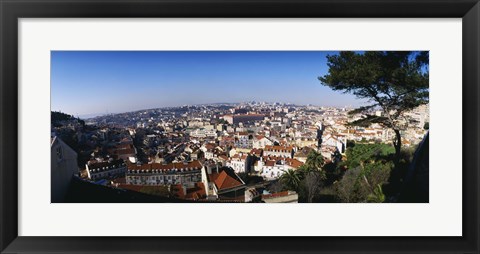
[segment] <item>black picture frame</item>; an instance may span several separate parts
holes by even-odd
[[[0,0],[1,33],[0,92],[1,97],[0,128],[0,194],[1,198],[0,235],[0,249],[2,253],[24,253],[28,252],[49,253],[88,253],[107,252],[116,253],[123,252],[142,253],[146,252],[175,253],[179,252],[188,253],[200,252],[205,253],[258,253],[262,252],[285,253],[309,252],[316,253],[437,253],[479,253],[479,176],[478,172],[479,142],[478,132],[479,110],[479,66],[480,6],[477,0],[327,0],[189,0],[121,0],[117,1],[67,0]],[[462,87],[463,105],[462,163],[463,183],[463,237],[457,237],[24,237],[18,236],[18,175],[18,80],[18,18],[53,18],[55,17],[71,18],[96,17],[114,18],[121,17],[236,17],[240,18],[307,17],[328,17],[411,18],[462,18],[463,62],[463,82]]]

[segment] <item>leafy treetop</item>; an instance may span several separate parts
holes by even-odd
[[[367,125],[371,123],[379,123],[387,127],[396,129],[400,128],[399,121],[403,113],[424,104],[428,103],[429,87],[429,76],[428,72],[429,62],[429,53],[426,51],[417,52],[413,51],[368,51],[364,53],[360,53],[349,51],[344,51],[336,55],[331,55],[327,56],[329,73],[319,78],[322,84],[327,86],[334,90],[352,94],[361,99],[365,99],[370,102],[370,105],[358,108],[350,113],[367,113],[370,109],[379,108],[384,112],[383,116],[368,115],[356,124],[360,125]]]

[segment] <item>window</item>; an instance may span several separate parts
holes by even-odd
[[[57,147],[56,150],[57,160],[59,161],[63,160],[63,151],[62,147]]]

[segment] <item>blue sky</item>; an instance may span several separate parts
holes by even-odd
[[[124,112],[151,108],[222,102],[266,101],[271,102],[286,102],[305,105],[309,104],[331,106],[357,106],[363,104],[353,96],[335,92],[321,85],[317,77],[327,73],[326,56],[337,52],[303,51],[51,51],[51,109],[80,116]]]

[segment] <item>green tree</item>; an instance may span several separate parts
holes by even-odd
[[[349,168],[354,168],[361,165],[361,164],[373,161],[377,161],[381,160],[385,162],[391,161],[390,157],[395,154],[395,149],[391,146],[387,144],[358,144],[354,147],[347,148],[346,154],[347,160],[343,163]]]
[[[324,164],[324,159],[322,155],[317,152],[313,151],[308,154],[306,163],[297,169],[290,169],[284,172],[280,178],[280,182],[284,185],[284,189],[293,190],[297,192],[300,200],[309,202],[313,202],[314,199],[319,192],[320,188],[325,180],[326,176],[325,172],[322,168]]]
[[[280,180],[285,186],[287,189],[292,190],[298,191],[299,188],[302,180],[302,175],[301,177],[300,171],[291,169],[289,169],[281,175]]]
[[[374,189],[372,193],[368,195],[367,200],[368,202],[373,203],[382,203],[384,202],[386,198],[383,192],[382,188],[380,184],[377,184],[377,185]]]
[[[356,202],[359,198],[356,197],[356,192],[358,179],[361,173],[361,167],[350,169],[346,171],[342,179],[334,184],[334,191],[337,201],[345,203]]]
[[[307,156],[307,159],[305,164],[304,164],[306,168],[307,168],[310,170],[319,170],[323,167],[324,163],[324,159],[322,155],[314,150],[311,150]]]
[[[315,199],[319,192],[321,187],[326,179],[326,175],[325,170],[323,170],[324,163],[324,159],[322,155],[316,151],[312,150],[307,156],[306,163],[297,169],[297,173],[299,176],[301,181],[298,188],[299,196],[301,196],[301,199],[306,201],[310,203]]]
[[[425,130],[429,130],[429,122],[425,122],[425,123],[423,127]]]
[[[313,150],[307,155],[307,159],[305,163],[297,169],[302,181],[304,179],[306,175],[310,172],[320,172],[323,177],[325,175],[322,169],[323,165],[324,167],[324,161],[325,163],[323,156],[319,153]]]
[[[356,125],[367,126],[373,123],[378,123],[393,130],[396,136],[393,142],[396,151],[395,162],[396,167],[399,163],[402,141],[401,130],[405,128],[406,121],[403,121],[403,113],[428,102],[429,98],[429,75],[428,71],[429,65],[429,53],[425,51],[418,52],[408,51],[368,51],[364,53],[358,53],[350,51],[344,51],[336,55],[327,56],[329,70],[326,75],[319,77],[320,82],[334,90],[352,94],[361,99],[368,100],[370,105],[358,108],[350,113],[362,113],[367,117],[352,123]],[[373,109],[379,109],[384,113],[380,116],[369,113]]]
[[[312,203],[314,199],[317,195],[323,182],[325,179],[325,175],[323,171],[315,170],[314,170],[307,172],[304,177],[303,184],[303,185],[305,189],[307,200],[308,203]]]

